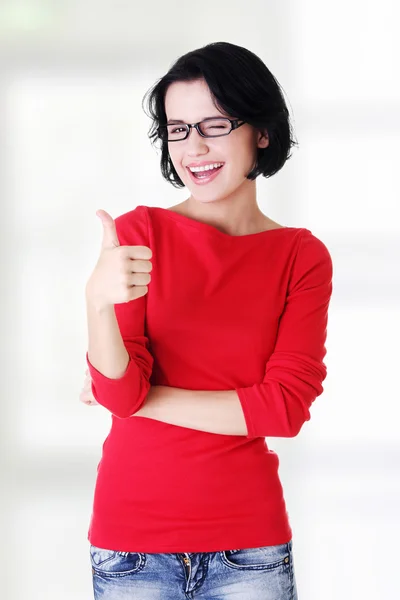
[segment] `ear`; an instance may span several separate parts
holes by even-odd
[[[266,148],[269,144],[269,138],[267,130],[263,130],[265,131],[259,131],[257,134],[257,147],[262,148]]]

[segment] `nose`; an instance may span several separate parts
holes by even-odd
[[[188,138],[186,139],[187,149],[187,155],[192,156],[202,155],[208,152],[207,139],[201,136],[195,128],[191,128]]]

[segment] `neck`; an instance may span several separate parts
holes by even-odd
[[[192,218],[201,222],[209,224],[215,227],[221,231],[230,235],[246,235],[259,229],[261,223],[267,219],[258,206],[256,198],[256,182],[247,180],[232,194],[223,198],[200,200],[192,195],[186,200],[179,205],[183,213]]]

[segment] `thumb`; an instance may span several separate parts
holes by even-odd
[[[96,211],[96,215],[99,217],[102,222],[103,227],[103,231],[102,248],[111,248],[120,246],[119,240],[117,234],[115,223],[112,217],[104,210],[100,209],[101,210]]]

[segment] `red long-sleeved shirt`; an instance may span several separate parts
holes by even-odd
[[[102,457],[99,463],[88,540],[95,546],[123,551],[162,552],[205,552],[288,543],[292,534],[278,471],[279,461],[277,454],[268,448],[264,437],[295,437],[309,417],[311,404],[323,391],[322,383],[327,373],[325,364],[328,311],[332,290],[332,259],[326,246],[306,228],[287,227],[241,236],[230,236],[212,226],[163,208],[140,205],[115,219],[120,245],[145,245],[152,249],[152,270],[148,293],[139,299],[115,305],[117,321],[130,358],[125,374],[116,380],[105,377],[86,358],[92,380],[92,391],[97,401],[112,413],[111,429],[103,445]],[[145,417],[128,418],[144,404],[150,385],[162,385],[195,390],[235,390],[240,400],[248,431],[246,436],[209,433],[166,423]]]

